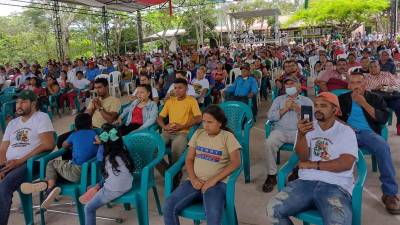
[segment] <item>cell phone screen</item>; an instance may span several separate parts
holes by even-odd
[[[306,119],[311,122],[312,120],[312,106],[301,106],[301,118],[302,120]]]

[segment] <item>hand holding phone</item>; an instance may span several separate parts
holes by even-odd
[[[312,106],[308,106],[302,105],[301,108],[301,120],[309,120],[307,121],[312,122],[313,115],[312,110]]]

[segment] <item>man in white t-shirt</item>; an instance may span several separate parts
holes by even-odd
[[[7,127],[2,141],[0,147],[0,225],[6,225],[7,223],[12,202],[13,192],[17,190],[22,183],[26,181],[26,176],[27,172],[26,161],[31,157],[46,151],[51,151],[54,147],[55,143],[54,138],[54,129],[48,115],[37,110],[37,98],[33,91],[27,90],[23,90],[18,96],[16,104],[16,113],[18,117],[10,121]]]
[[[77,71],[76,74],[76,78],[72,83],[74,87],[75,88],[81,90],[87,89],[90,83],[90,81],[85,78],[84,79],[83,72],[81,71]]]
[[[140,81],[140,84],[143,85],[151,85],[151,82],[150,77],[146,76],[147,75],[143,75],[139,77]],[[158,103],[159,101],[159,97],[158,92],[156,88],[152,87],[152,98],[154,102]],[[137,91],[137,89],[135,89],[131,97],[132,100],[136,100],[137,99],[136,95]]]
[[[204,66],[200,66],[197,70],[196,74],[196,78],[192,80],[191,84],[195,90],[196,96],[195,96],[198,100],[199,103],[202,104],[204,103],[204,99],[206,95],[209,88],[209,82],[205,77],[206,69]]]
[[[311,208],[315,208],[322,215],[324,224],[337,224],[346,225],[352,223],[352,200],[351,195],[353,187],[353,170],[355,161],[358,159],[358,149],[356,136],[354,131],[348,126],[340,122],[336,119],[336,115],[341,115],[340,106],[337,96],[328,92],[322,92],[315,100],[314,108],[316,121],[301,120],[298,124],[298,129],[295,150],[299,160],[299,179],[288,183],[288,185],[270,201],[267,208],[267,212],[273,224],[290,224],[289,216],[294,216],[304,210]]]

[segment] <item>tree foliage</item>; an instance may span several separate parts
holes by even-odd
[[[297,11],[289,20],[285,25],[287,26],[299,22],[303,23],[304,26],[323,25],[328,25],[335,26],[341,29],[345,34],[349,34],[354,29],[361,25],[361,23],[373,20],[384,11],[388,9],[390,2],[389,0],[318,0],[311,1],[308,9],[302,9]]]

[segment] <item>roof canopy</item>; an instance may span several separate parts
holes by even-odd
[[[109,9],[128,12],[135,12],[142,9],[146,8],[150,6],[157,5],[169,1],[167,0],[58,0],[61,2],[76,4],[84,5],[92,7],[101,7],[105,6],[108,10]]]
[[[276,16],[281,15],[281,13],[279,9],[263,9],[265,10],[261,10],[249,11],[241,12],[229,13],[229,16],[233,17],[235,19],[243,19],[255,17],[259,17]]]

